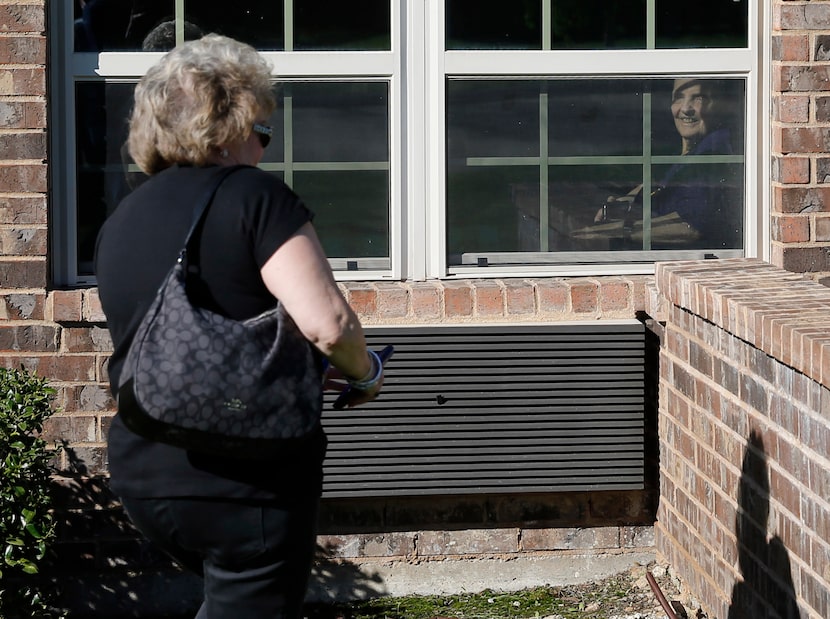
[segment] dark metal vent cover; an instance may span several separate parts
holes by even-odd
[[[388,364],[382,396],[371,404],[338,412],[330,408],[334,396],[327,396],[324,425],[330,439],[325,469],[324,497],[352,497],[539,492],[643,488],[644,471],[644,325],[634,320],[522,325],[383,327],[365,329],[371,346],[377,350],[387,343],[395,345],[395,354]]]

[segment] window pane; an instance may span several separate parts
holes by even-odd
[[[446,46],[447,50],[468,49],[541,49],[541,32],[542,0],[514,0],[510,3],[499,0],[446,0]]]
[[[143,176],[138,173],[130,175],[125,174],[125,162],[129,159],[124,146],[127,135],[127,120],[132,104],[133,84],[120,84],[83,83],[76,86],[76,141],[77,175],[76,179],[78,272],[82,275],[91,274],[95,240],[99,229],[106,217],[111,214],[120,201]]]
[[[316,214],[315,225],[327,254],[331,258],[389,258],[390,160],[388,82],[305,82],[285,84],[282,88],[282,102],[276,114],[285,116],[284,146],[289,152],[285,157],[286,179]]]
[[[295,190],[315,213],[314,225],[328,258],[356,259],[361,258],[386,258],[390,257],[389,240],[389,176],[387,171],[320,171],[320,172],[295,172],[293,186]]]
[[[463,264],[466,254],[517,252],[697,250],[701,252],[742,248],[744,159],[743,155],[744,83],[737,79],[563,79],[516,80],[449,80],[448,85],[448,130],[447,233],[450,264]],[[506,89],[514,93],[515,99],[502,108]],[[526,263],[532,258],[516,256],[515,262]]]
[[[551,15],[551,49],[619,49],[630,48],[641,49],[646,47],[646,0],[627,0],[623,2],[611,2],[607,0],[552,0]]]
[[[389,129],[388,86],[386,82],[311,82],[287,84],[284,88],[284,97],[291,99],[293,131],[294,157],[295,161],[374,163],[389,164]]]
[[[312,2],[308,0],[294,0],[294,50],[391,50],[391,31],[390,0],[353,0],[349,2],[334,0]]]
[[[693,9],[675,0],[656,0],[656,48],[711,48],[715,47],[734,48],[742,48],[748,45],[748,0],[703,0],[696,2]]]
[[[249,44],[261,50],[284,50],[284,17],[283,2],[276,0],[185,0],[185,20],[203,33],[219,33]]]
[[[75,51],[156,51],[169,49],[175,45],[175,0],[137,0],[133,2],[122,0],[89,0],[84,3],[76,1],[75,20]],[[248,43],[262,50],[284,50],[283,3],[272,0],[237,0],[230,2],[223,0],[187,0],[185,4],[185,39],[190,40],[211,32],[219,33]]]

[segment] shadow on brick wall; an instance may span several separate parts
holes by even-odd
[[[193,617],[202,601],[202,578],[183,571],[164,554],[142,538],[130,522],[105,478],[90,476],[85,465],[70,447],[64,446],[70,466],[54,479],[54,497],[58,518],[58,538],[43,572],[50,581],[60,606],[69,610],[71,619],[101,618],[112,619]],[[330,598],[363,598],[377,595],[384,590],[378,575],[364,573],[354,567],[341,565],[332,549],[318,546],[310,587]]]
[[[738,491],[738,512],[736,518],[736,533],[738,540],[738,562],[744,580],[733,587],[728,619],[748,619],[760,617],[779,617],[783,619],[796,619],[800,616],[796,601],[789,557],[783,542],[777,535],[767,540],[767,530],[770,508],[770,484],[766,452],[762,436],[753,430],[748,439],[745,449]]]

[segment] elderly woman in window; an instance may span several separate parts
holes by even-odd
[[[685,78],[674,80],[670,108],[675,128],[681,140],[681,155],[690,159],[675,163],[662,175],[650,194],[652,226],[652,249],[706,249],[737,248],[741,246],[742,220],[742,206],[737,168],[733,164],[695,159],[696,156],[731,155],[735,153],[734,134],[727,120],[731,111],[726,95],[726,84],[718,80]],[[598,224],[621,219],[625,225],[636,225],[635,220],[642,219],[642,185],[638,185],[624,197],[610,197],[594,218]]]

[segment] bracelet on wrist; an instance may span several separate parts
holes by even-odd
[[[364,378],[357,380],[347,378],[348,384],[354,389],[361,391],[368,391],[377,385],[380,381],[383,375],[383,364],[377,353],[369,349],[369,356],[372,362],[372,366],[367,374]]]

